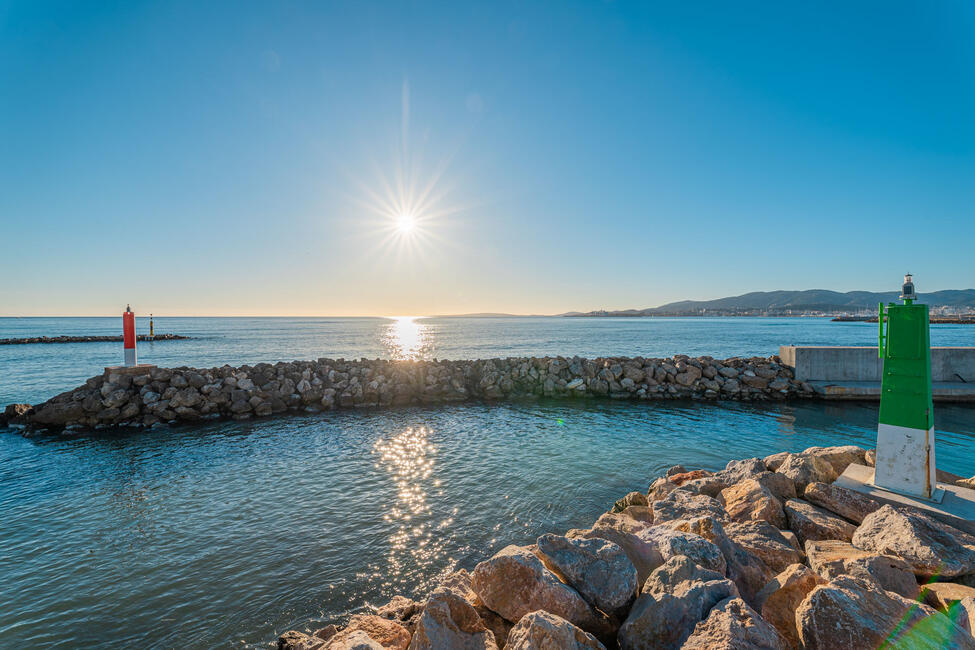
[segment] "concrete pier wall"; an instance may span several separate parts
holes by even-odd
[[[882,361],[877,355],[877,347],[831,346],[780,346],[780,354],[782,365],[793,369],[796,381],[804,382],[813,388],[817,395],[826,399],[879,399],[882,373]],[[932,363],[933,396],[935,401],[975,401],[975,347],[933,347],[931,351]]]
[[[878,356],[876,347],[832,346],[780,346],[780,354],[783,364],[794,369],[796,379],[802,381],[881,381],[882,371],[882,361]],[[932,381],[937,382],[969,382],[975,384],[975,347],[933,347],[931,351],[932,363]]]

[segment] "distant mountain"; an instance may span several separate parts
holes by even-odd
[[[899,291],[881,292],[855,291],[843,293],[829,290],[813,289],[814,290],[754,292],[736,296],[704,301],[685,300],[640,310],[633,309],[614,311],[568,312],[562,316],[635,316],[724,315],[755,315],[764,313],[777,314],[812,312],[835,313],[871,309],[876,309],[879,302],[890,302],[898,300]],[[919,294],[919,301],[934,307],[975,308],[975,289],[945,290]]]

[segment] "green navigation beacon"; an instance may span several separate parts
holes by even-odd
[[[932,384],[928,306],[914,303],[917,298],[911,274],[906,274],[900,298],[904,304],[879,304],[879,355],[883,360],[881,395],[874,481],[875,486],[908,496],[940,502],[944,491],[937,487],[933,417]]]

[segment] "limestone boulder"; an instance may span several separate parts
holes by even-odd
[[[835,474],[839,477],[851,463],[865,465],[865,458],[866,450],[860,447],[852,445],[846,445],[844,446],[820,447],[810,447],[803,451],[801,455],[822,459],[831,465]]]
[[[775,470],[793,481],[796,487],[797,493],[804,491],[807,485],[815,482],[832,483],[838,476],[831,463],[824,459],[816,456],[809,456],[794,454],[790,454],[788,458]]]
[[[791,531],[787,530],[783,530],[779,532],[788,542],[794,548],[802,554],[802,549],[795,534]]]
[[[775,472],[788,458],[792,453],[787,452],[779,452],[765,457],[763,460],[768,470]]]
[[[487,628],[473,606],[466,599],[447,589],[435,591],[427,600],[419,617],[409,646],[410,650],[437,650],[443,648],[468,648],[480,650],[497,650],[498,646],[493,633]]]
[[[808,650],[847,648],[876,648],[885,643],[895,643],[899,647],[920,648],[975,648],[972,637],[946,617],[930,607],[885,590],[874,581],[848,576],[842,576],[812,590],[795,612],[801,645]]]
[[[670,493],[665,497],[652,503],[654,523],[658,524],[678,520],[707,516],[714,517],[720,521],[727,520],[728,516],[726,511],[716,499],[705,495],[696,495],[681,488]]]
[[[679,530],[664,526],[656,526],[640,534],[641,536],[655,546],[664,562],[675,556],[685,556],[702,568],[712,570],[724,575],[727,567],[724,555],[716,545],[696,533]]]
[[[948,614],[959,626],[971,635],[975,629],[975,598],[967,597],[957,602],[949,610]]]
[[[861,523],[866,516],[882,507],[882,503],[866,495],[832,484],[816,482],[807,485],[802,496],[805,500],[857,524]]]
[[[666,524],[671,528],[697,534],[715,545],[721,552],[724,557],[726,566],[725,575],[734,582],[744,600],[751,604],[759,591],[776,573],[764,562],[751,552],[734,542],[727,534],[722,524],[712,517],[701,517],[690,520],[682,520]],[[773,529],[767,522],[761,522]]]
[[[578,592],[588,603],[606,613],[613,614],[625,610],[636,597],[638,585],[636,568],[620,546],[606,539],[573,539],[548,533],[538,538],[537,549],[543,556],[543,563]]]
[[[442,579],[437,589],[449,591],[463,598],[472,605],[484,624],[494,635],[495,641],[499,647],[503,647],[512,623],[508,621],[484,605],[472,588],[472,578],[468,571],[463,568],[453,572]],[[541,558],[536,546],[531,549],[535,554]]]
[[[651,507],[645,506],[632,505],[624,509],[620,514],[640,522],[648,524],[653,524],[653,512]]]
[[[644,585],[642,591],[619,630],[618,639],[621,650],[678,647],[690,636],[698,622],[704,620],[715,605],[722,601],[739,595],[735,584],[719,573],[699,567],[686,557],[676,556],[655,570]]]
[[[937,575],[944,579],[975,572],[975,541],[970,535],[946,525],[915,509],[896,509],[889,505],[885,506],[866,516],[852,537],[852,544],[858,548],[901,558],[910,564],[916,576],[927,578]]]
[[[353,637],[358,638],[360,633],[364,634],[367,638],[385,650],[405,650],[410,646],[411,634],[407,629],[398,623],[376,615],[353,615],[346,627],[329,638],[321,650],[337,650],[356,647],[360,641],[354,641]]]
[[[770,471],[754,474],[753,480],[755,480],[764,487],[774,496],[782,502],[789,499],[797,497],[797,493],[795,483],[789,478],[782,473]]]
[[[908,563],[899,558],[859,549],[847,542],[836,540],[806,541],[805,551],[809,566],[821,577],[828,580],[844,575],[873,579],[885,589],[910,599],[916,599],[919,593],[919,587],[911,567]]]
[[[692,470],[668,475],[668,480],[678,486],[680,486],[689,481],[705,478],[713,475],[713,473],[706,470]]]
[[[325,643],[321,639],[293,630],[286,632],[279,637],[276,644],[277,650],[315,650],[321,647]]]
[[[847,541],[851,540],[856,529],[854,525],[841,518],[834,515],[805,501],[797,499],[793,499],[786,502],[784,508],[788,521],[789,528],[795,533],[800,543],[804,546],[807,541],[814,540],[835,539]]]
[[[785,516],[781,502],[766,488],[754,479],[745,479],[721,491],[717,499],[726,511],[730,520],[738,522],[761,520],[767,521],[778,528],[784,528],[786,524]]]
[[[739,546],[757,557],[774,572],[784,571],[790,565],[802,562],[802,555],[788,540],[784,533],[765,521],[726,524],[725,530],[731,540]]]
[[[649,486],[647,496],[648,502],[652,504],[656,500],[662,499],[679,487],[668,478],[661,477],[654,480]]]
[[[636,569],[638,584],[642,584],[653,570],[664,562],[656,545],[641,535],[650,529],[650,525],[622,515],[608,513],[601,516],[590,530],[572,530],[567,533],[567,538],[605,539],[621,547]]]
[[[924,585],[923,592],[924,602],[937,610],[947,611],[958,602],[967,599],[975,599],[975,588],[960,584],[948,582],[932,582]]]
[[[730,485],[749,478],[753,478],[757,475],[766,472],[768,469],[763,460],[758,458],[751,458],[740,460],[733,460],[728,462],[724,470],[717,474]]]
[[[606,634],[610,626],[602,615],[593,610],[577,591],[560,581],[556,575],[544,567],[540,559],[526,548],[511,545],[501,550],[494,556],[476,566],[471,577],[471,587],[486,607],[513,623],[532,611],[543,610],[561,617],[578,626],[598,636]]]
[[[417,601],[404,597],[400,595],[396,595],[386,604],[377,609],[376,615],[403,625],[408,631],[412,632],[415,627],[416,620],[423,609],[423,604]]]
[[[791,647],[799,647],[799,635],[796,623],[796,610],[810,592],[816,587],[827,582],[807,566],[800,564],[793,564],[780,573],[758,593],[756,606],[763,618],[776,629]]]
[[[557,649],[574,650],[605,650],[605,648],[596,638],[565,620],[553,614],[543,611],[536,611],[525,615],[511,630],[505,649],[510,650],[553,650]]]
[[[634,491],[615,502],[611,512],[617,513],[621,512],[630,506],[648,506],[649,502],[646,495],[638,491]]]
[[[682,650],[734,650],[743,649],[768,650],[786,650],[790,647],[787,642],[772,625],[767,622],[741,598],[729,598],[719,603],[712,608],[706,619],[698,623],[690,636],[681,647]]]

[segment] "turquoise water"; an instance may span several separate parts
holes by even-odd
[[[150,648],[268,646],[280,632],[315,620],[331,621],[396,594],[421,595],[450,569],[472,566],[508,543],[528,543],[542,533],[589,525],[622,494],[640,488],[672,464],[717,469],[731,459],[830,444],[874,445],[877,408],[869,404],[539,402],[294,415],[246,422],[212,422],[199,426],[73,436],[0,434],[0,647],[101,647],[110,643]],[[142,359],[165,365],[213,365],[323,356],[448,357],[458,358],[539,354],[772,354],[779,343],[871,343],[874,327],[807,319],[668,320],[440,319],[425,321],[286,319],[158,320],[163,329],[199,338],[141,346]],[[84,379],[121,352],[114,344],[9,346],[0,349],[4,401],[37,401]],[[936,410],[939,467],[964,475],[975,475],[975,408],[939,405]],[[112,332],[117,320],[51,320],[24,333],[24,318],[0,321],[0,336]],[[975,330],[934,328],[935,344],[970,344]]]
[[[771,356],[784,344],[827,345],[876,345],[877,325],[868,323],[835,323],[823,318],[548,318],[423,318],[411,321],[377,318],[156,318],[156,331],[193,336],[192,340],[138,344],[139,361],[170,367],[185,365],[207,367],[322,358],[423,358],[468,359],[517,356],[636,356],[663,357],[675,354],[729,356]],[[78,343],[74,344],[0,346],[0,405],[16,402],[36,403],[75,387],[107,366],[122,363],[122,343]],[[0,338],[89,334],[108,335],[121,333],[121,317],[109,318],[0,318]],[[932,345],[975,345],[975,325],[934,325],[931,332]],[[148,318],[137,318],[137,332],[148,333]]]
[[[65,438],[0,435],[0,548],[0,637],[6,647],[98,647],[108,641],[145,647],[223,647],[242,644],[265,646],[280,632],[315,619],[330,621],[365,603],[379,604],[394,594],[421,595],[445,572],[459,566],[468,568],[508,543],[526,543],[543,533],[588,525],[618,497],[633,489],[645,489],[650,478],[676,463],[716,470],[727,460],[823,444],[873,444],[876,409],[862,405],[624,404],[596,402],[587,405],[544,402],[321,414],[138,433]],[[975,474],[975,421],[971,408],[938,408],[940,466],[965,475]]]

